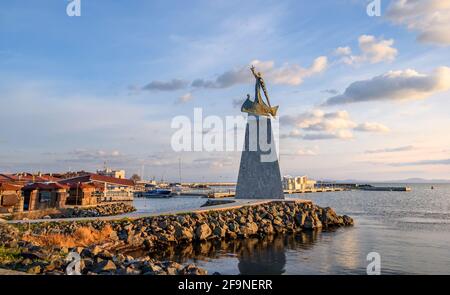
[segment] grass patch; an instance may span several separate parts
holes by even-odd
[[[13,262],[20,258],[20,250],[16,248],[6,248],[2,246],[0,246],[0,263],[5,264],[3,263],[8,263]]]
[[[28,241],[40,246],[49,246],[72,247],[76,247],[80,246],[85,247],[94,244],[100,244],[111,240],[111,235],[114,231],[110,225],[106,225],[103,229],[96,230],[91,227],[81,227],[75,230],[75,232],[69,235],[52,233],[37,236],[33,235],[24,235],[23,240]]]

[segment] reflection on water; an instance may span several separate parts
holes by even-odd
[[[254,275],[285,274],[286,259],[286,250],[298,250],[298,248],[305,250],[311,249],[321,232],[319,231],[309,231],[296,234],[267,236],[262,239],[254,238],[250,238],[241,240],[219,241],[206,241],[199,243],[176,245],[159,250],[155,252],[148,252],[140,250],[127,253],[135,257],[149,255],[161,260],[170,260],[185,263],[194,262],[203,265],[212,260],[221,260],[228,261],[229,258],[237,258],[237,269],[240,274]],[[222,272],[221,269],[211,269],[212,272]]]
[[[169,259],[185,263],[193,262],[206,269],[211,273],[218,272],[225,274],[365,274],[367,265],[366,255],[371,252],[378,252],[381,256],[381,274],[450,274],[450,185],[436,184],[433,191],[429,185],[412,185],[413,192],[378,192],[348,191],[332,193],[317,193],[305,195],[291,195],[287,198],[307,198],[319,205],[333,207],[338,214],[346,214],[352,216],[356,223],[354,227],[342,228],[332,231],[303,232],[297,235],[269,237],[262,240],[252,239],[225,242],[221,241],[207,242],[199,244],[171,247],[152,254],[162,259]],[[175,208],[185,210],[203,204],[204,198],[180,198],[165,200],[147,200],[139,201],[138,210],[148,212],[161,212]],[[148,253],[136,253],[135,255],[147,255]]]

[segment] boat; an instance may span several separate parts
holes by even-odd
[[[143,197],[146,198],[168,198],[172,197],[172,192],[171,190],[161,189],[156,189],[143,193]]]

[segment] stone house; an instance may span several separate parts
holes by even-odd
[[[68,194],[66,201],[66,205],[86,206],[91,205],[97,205],[98,198],[96,192],[99,187],[92,183],[70,182],[66,184],[69,187]]]
[[[22,189],[23,199],[23,211],[31,211],[48,209],[53,208],[63,208],[66,204],[67,192],[69,188],[67,185],[60,184],[55,182],[48,182],[44,183],[33,183],[25,185]]]
[[[23,200],[21,192],[21,186],[8,183],[0,183],[0,213],[4,213],[21,212],[23,207]]]

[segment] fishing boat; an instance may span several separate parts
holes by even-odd
[[[156,189],[143,193],[143,197],[148,198],[168,198],[172,197],[172,192],[171,190],[161,189]]]

